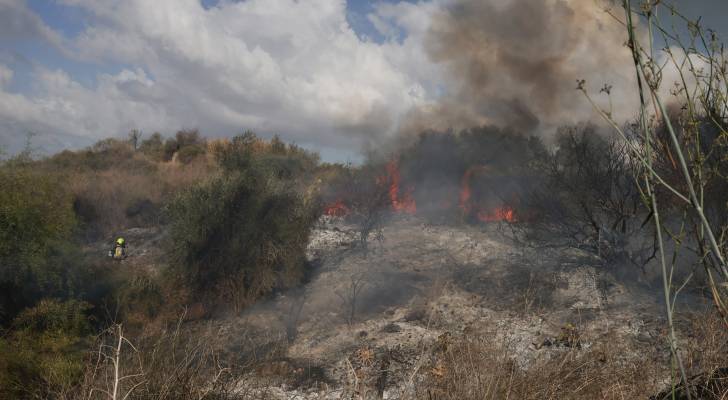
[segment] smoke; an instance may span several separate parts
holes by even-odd
[[[595,119],[595,114],[582,94],[575,89],[577,79],[586,79],[590,89],[598,91],[604,84],[612,85],[615,118],[629,118],[634,101],[633,82],[630,53],[624,44],[626,39],[625,28],[604,10],[607,4],[590,0],[457,0],[435,14],[425,42],[426,51],[433,62],[443,65],[447,73],[444,92],[436,102],[413,110],[401,128],[406,132],[417,132],[427,129],[459,129],[487,124],[513,128],[524,133],[552,132],[557,126]]]

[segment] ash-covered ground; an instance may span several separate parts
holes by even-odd
[[[597,342],[614,341],[627,350],[620,355],[626,361],[652,359],[661,364],[670,355],[663,336],[664,324],[658,293],[639,283],[617,280],[618,274],[595,257],[573,250],[537,249],[514,245],[496,224],[477,226],[433,226],[416,219],[401,219],[388,223],[379,239],[373,238],[366,254],[357,245],[358,232],[338,219],[325,219],[313,233],[308,252],[314,271],[310,280],[299,289],[277,294],[274,299],[252,306],[241,316],[197,322],[197,329],[209,331],[229,358],[245,358],[249,363],[239,389],[272,399],[363,398],[412,398],[414,385],[431,369],[433,353],[455,339],[471,335],[486,336],[508,349],[508,355],[521,369],[565,351],[586,351]],[[644,382],[660,388],[666,381]]]

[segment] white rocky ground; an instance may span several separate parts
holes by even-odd
[[[655,296],[643,288],[616,280],[610,270],[594,258],[576,251],[526,250],[514,245],[494,226],[464,227],[431,226],[413,219],[392,222],[384,230],[383,241],[372,240],[368,254],[356,247],[357,234],[352,228],[337,220],[322,221],[310,241],[309,256],[316,269],[311,280],[298,290],[279,294],[272,300],[253,307],[242,316],[208,323],[233,358],[243,352],[249,358],[252,347],[257,363],[241,386],[247,390],[257,381],[256,392],[272,399],[316,399],[349,397],[354,387],[362,397],[377,398],[377,385],[385,387],[383,398],[401,398],[421,374],[434,347],[461,335],[487,335],[508,344],[512,358],[524,369],[535,360],[568,350],[563,338],[571,324],[578,333],[581,348],[588,348],[593,342],[605,339],[648,344],[658,352],[665,346],[659,338],[661,310]],[[359,286],[353,322],[348,322],[352,283]],[[287,341],[286,325],[295,326],[297,335]]]

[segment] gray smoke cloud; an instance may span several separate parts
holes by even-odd
[[[629,52],[625,45],[626,31],[604,9],[610,4],[588,0],[458,0],[434,15],[425,45],[432,62],[444,65],[447,72],[445,91],[438,102],[413,110],[403,126],[404,131],[419,131],[425,129],[458,129],[476,125],[491,124],[510,127],[526,133],[547,132],[560,125],[595,119],[595,114],[583,95],[576,90],[576,79],[586,79],[592,91],[606,84],[613,85],[614,116],[618,118],[629,118],[634,101],[633,71]]]

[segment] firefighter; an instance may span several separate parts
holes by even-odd
[[[112,258],[116,260],[121,260],[125,258],[126,258],[126,243],[124,237],[120,237],[116,239],[113,250],[112,254]]]

